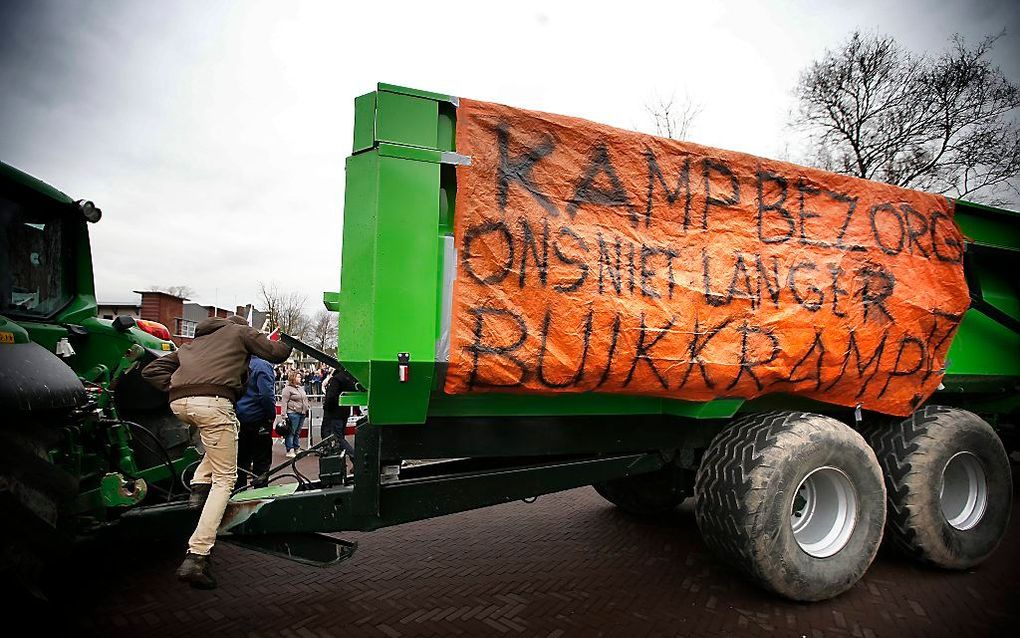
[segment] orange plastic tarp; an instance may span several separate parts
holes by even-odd
[[[464,99],[457,114],[457,150],[471,157],[471,165],[458,167],[455,230],[458,261],[452,315],[450,363],[445,392],[597,392],[652,395],[691,400],[787,393],[904,416],[934,391],[943,376],[946,352],[969,301],[962,268],[963,238],[953,219],[953,203],[946,198],[795,165],[622,130],[582,120]]]

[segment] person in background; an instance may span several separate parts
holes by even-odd
[[[285,440],[288,457],[293,458],[300,449],[300,434],[303,423],[310,410],[309,402],[306,394],[301,385],[301,378],[297,372],[292,372],[288,377],[288,382],[282,391],[281,402],[282,409],[286,412],[290,430]]]
[[[249,357],[254,354],[271,362],[283,362],[291,355],[291,348],[281,342],[272,341],[237,315],[227,318],[211,317],[197,323],[194,340],[181,346],[178,350],[153,361],[140,371],[144,379],[162,392],[169,392],[171,411],[182,421],[198,429],[205,451],[192,480],[188,506],[202,509],[196,528],[189,541],[186,556],[176,573],[178,579],[196,588],[213,589],[217,584],[211,570],[210,556],[221,521],[237,477],[237,444],[239,425],[234,404],[244,393]]]
[[[272,444],[271,429],[276,417],[276,407],[274,377],[274,371],[268,362],[256,356],[252,356],[249,363],[246,393],[237,403],[236,410],[240,424],[238,444],[238,470],[236,487],[241,487],[247,484],[248,472],[258,476],[268,471],[272,462]]]
[[[340,406],[339,401],[341,392],[355,391],[357,387],[354,381],[334,370],[326,382],[324,390],[323,403],[323,420],[321,428],[321,434],[322,440],[331,435],[336,435],[342,448],[347,451],[348,457],[353,460],[354,450],[353,446],[346,440],[345,431],[347,420],[353,413],[354,408],[350,406]]]
[[[327,382],[331,374],[332,369],[325,365],[321,365],[319,369],[320,387],[320,394],[323,394]]]

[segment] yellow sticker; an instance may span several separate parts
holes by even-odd
[[[171,349],[171,344],[165,342],[161,344],[161,347],[163,351],[170,351]]]
[[[0,332],[0,343],[11,344],[15,343],[14,334],[10,332]]]

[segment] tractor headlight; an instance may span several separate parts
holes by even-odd
[[[101,219],[102,213],[101,209],[95,206],[93,202],[86,200],[78,200],[76,203],[80,211],[87,221],[92,223],[96,223]]]

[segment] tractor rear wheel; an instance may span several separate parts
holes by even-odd
[[[70,552],[72,537],[63,527],[62,510],[77,495],[78,479],[50,462],[46,451],[62,434],[57,428],[45,428],[32,423],[17,430],[0,430],[0,550],[0,591],[9,588],[19,591],[36,591],[42,580],[42,575],[48,562]]]
[[[716,436],[702,458],[695,485],[695,515],[705,543],[719,555],[766,588],[793,600],[812,601],[830,598],[850,589],[868,569],[880,545],[885,517],[885,492],[879,465],[864,439],[849,427],[826,416],[800,412],[770,412],[740,418]]]
[[[883,469],[888,496],[887,538],[908,555],[943,568],[966,569],[982,562],[995,550],[1004,536],[1009,523],[1012,500],[1012,482],[1009,461],[1001,441],[989,424],[973,413],[956,408],[928,405],[898,424],[885,424],[871,428],[866,434]]]

